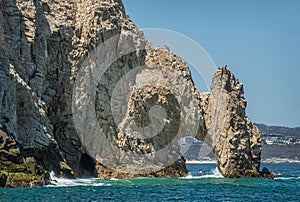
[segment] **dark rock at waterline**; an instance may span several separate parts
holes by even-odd
[[[264,167],[261,172],[262,177],[272,179],[274,179],[274,175],[265,167]]]
[[[0,185],[3,189],[6,185],[7,177],[4,173],[0,173]]]

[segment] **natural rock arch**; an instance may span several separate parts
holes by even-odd
[[[36,159],[36,164],[42,172],[46,170],[54,170],[59,174],[68,173],[77,176],[81,175],[84,162],[91,162],[85,147],[79,138],[73,122],[71,109],[72,89],[76,75],[80,69],[80,65],[88,55],[100,44],[124,30],[130,31],[143,38],[145,45],[150,46],[148,53],[135,54],[116,62],[124,68],[130,68],[133,63],[156,65],[178,71],[178,75],[183,76],[192,90],[193,96],[199,100],[199,129],[196,135],[197,139],[205,141],[213,148],[217,158],[217,163],[223,175],[229,177],[257,177],[263,175],[259,173],[261,144],[259,131],[245,115],[246,102],[243,93],[243,87],[228,69],[222,67],[214,74],[210,93],[200,93],[195,88],[188,68],[181,58],[161,48],[156,49],[152,48],[142,34],[126,14],[122,2],[118,0],[58,1],[36,0],[23,1],[19,0],[0,0],[0,41],[1,45],[0,52],[0,127],[2,139],[0,143],[5,148],[0,148],[4,154],[11,149],[16,147],[20,148],[18,155],[13,161],[23,166],[25,157],[31,160]],[[188,174],[183,159],[181,158],[173,164],[158,172],[149,174],[146,176],[165,177],[179,177]],[[116,177],[131,177],[135,175],[115,173],[95,160],[94,165],[98,176],[103,178]],[[3,139],[9,139],[14,142],[13,146],[5,146]],[[0,161],[2,165],[9,162],[4,158]],[[24,168],[25,173],[32,173]],[[8,168],[15,172],[15,168]],[[20,104],[20,99],[24,105]]]

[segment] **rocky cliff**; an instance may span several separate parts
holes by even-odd
[[[207,94],[199,94],[202,99],[204,112],[207,130],[208,141],[206,141],[213,149],[216,156],[217,163],[222,174],[228,177],[257,177],[261,175],[259,172],[261,149],[261,137],[258,129],[250,121],[245,112],[247,103],[244,97],[244,93],[243,86],[226,67],[220,68],[213,76],[211,87],[211,93]]]
[[[127,167],[121,166],[124,171],[120,170],[115,164],[111,167],[107,166],[107,162],[116,161],[120,164],[138,161],[132,167],[141,164],[141,160],[135,156],[129,159],[125,150],[135,154],[150,154],[167,146],[173,140],[195,132],[197,138],[206,142],[213,147],[217,157],[217,162],[223,175],[231,177],[262,176],[259,172],[261,145],[259,132],[245,115],[246,102],[243,93],[243,87],[227,68],[220,68],[214,75],[210,93],[199,93],[195,88],[187,65],[177,56],[171,53],[166,47],[155,48],[147,41],[125,13],[121,0],[68,0],[63,1],[41,0],[0,0],[0,148],[0,170],[1,186],[28,186],[34,184],[47,183],[48,176],[47,171],[54,170],[59,176],[97,176],[101,178],[145,176],[159,176],[179,177],[187,174],[184,162],[176,147],[168,148],[168,152],[173,153],[163,161],[169,163],[165,166],[153,161],[151,154],[146,159],[146,168],[157,165],[153,172],[136,173]],[[72,99],[81,102],[83,97],[88,97],[88,92],[81,97],[73,94],[77,74],[82,70],[82,66],[92,51],[109,39],[117,36],[116,45],[118,51],[127,44],[122,31],[133,32],[132,44],[137,47],[135,51],[119,57],[106,72],[97,86],[95,101],[96,117],[102,131],[119,150],[116,158],[100,157],[89,148],[83,137],[89,132],[89,127],[85,127],[86,131],[76,128],[72,108]],[[126,88],[132,90],[131,98],[121,113],[120,120],[116,122],[110,105],[114,89],[125,74],[142,65],[152,68],[137,70],[137,80]],[[151,121],[164,124],[156,138],[136,138],[134,124],[143,129],[150,125]],[[154,118],[148,116],[154,106],[163,106],[166,119]],[[145,78],[149,78],[150,85],[138,86]],[[170,91],[163,86],[179,86]],[[107,57],[117,53],[105,51]],[[155,78],[159,75],[165,76],[158,82]],[[175,91],[182,96],[173,97]],[[183,108],[179,103],[185,103]],[[196,123],[189,126],[189,122]],[[180,136],[175,135],[180,131]],[[154,85],[156,81],[160,85]]]

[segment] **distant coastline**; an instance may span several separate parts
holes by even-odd
[[[261,163],[300,163],[300,159],[293,159],[277,158],[271,158],[269,159],[265,159],[261,160]],[[216,164],[216,161],[212,160],[186,160],[186,164]]]
[[[300,159],[293,159],[277,158],[272,158],[268,159],[264,159],[260,161],[263,163],[300,163]]]
[[[216,161],[212,160],[186,160],[186,164],[216,164]]]
[[[261,163],[300,163],[300,127],[296,128],[292,128],[277,126],[269,126],[262,124],[254,124],[259,128],[262,138],[262,146]],[[186,164],[211,164],[216,163],[214,154],[211,148],[207,145],[200,142],[192,137],[187,137],[182,139],[180,143],[183,149],[182,149],[184,157],[187,159]]]

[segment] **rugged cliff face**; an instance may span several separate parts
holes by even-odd
[[[260,134],[256,126],[251,123],[245,112],[247,102],[244,97],[244,93],[243,86],[227,68],[223,67],[218,69],[213,76],[211,87],[211,93],[200,94],[203,104],[202,104],[204,111],[207,130],[207,143],[212,146],[213,149],[216,156],[217,163],[222,174],[228,177],[258,177],[262,175],[259,173],[261,149],[261,139]]]
[[[245,114],[246,101],[243,95],[243,87],[227,68],[220,68],[214,75],[210,93],[199,93],[195,88],[187,65],[177,56],[169,52],[167,48],[153,48],[127,16],[120,0],[83,1],[79,0],[60,1],[44,0],[0,0],[0,131],[0,178],[1,186],[26,186],[33,181],[40,182],[47,181],[46,171],[53,170],[59,175],[68,176],[96,175],[100,178],[146,176],[162,176],[179,177],[187,174],[183,158],[177,153],[179,148],[167,148],[175,154],[165,159],[169,164],[165,167],[160,165],[156,171],[146,174],[130,170],[119,171],[106,166],[110,158],[99,158],[88,148],[81,135],[82,130],[75,127],[72,110],[73,89],[77,75],[86,59],[97,46],[116,36],[117,50],[121,50],[126,41],[120,34],[124,31],[129,31],[135,35],[131,42],[137,47],[137,51],[123,56],[113,63],[98,85],[95,101],[96,116],[102,130],[122,152],[129,150],[135,154],[147,154],[159,150],[175,139],[196,131],[198,139],[205,141],[213,147],[217,157],[217,162],[221,171],[225,176],[232,177],[261,176],[258,170],[260,161],[261,144],[259,131],[249,120]],[[153,71],[141,70],[134,84],[129,84],[128,89],[133,89],[130,100],[120,113],[124,114],[116,124],[110,104],[117,82],[128,72],[139,66],[150,66]],[[165,124],[157,138],[141,139],[135,137],[135,130],[131,126],[135,123],[141,128],[148,127],[151,121]],[[178,93],[184,95],[177,99],[172,92],[158,85],[149,85],[143,89],[139,84],[147,77],[154,83],[157,75],[164,75],[164,79],[158,81],[168,86],[180,85]],[[151,106],[162,105],[166,113],[167,120],[153,119],[146,114],[151,113]],[[26,184],[18,184],[10,177],[12,173],[28,174]],[[126,153],[119,152],[117,162],[126,163]],[[188,124],[192,119],[195,124],[187,127],[180,127],[180,124]],[[105,51],[106,57],[116,53]],[[179,107],[180,103],[186,103],[185,107]],[[180,130],[180,136],[173,135]],[[25,176],[18,181],[25,181]],[[184,132],[179,128],[185,128]]]

